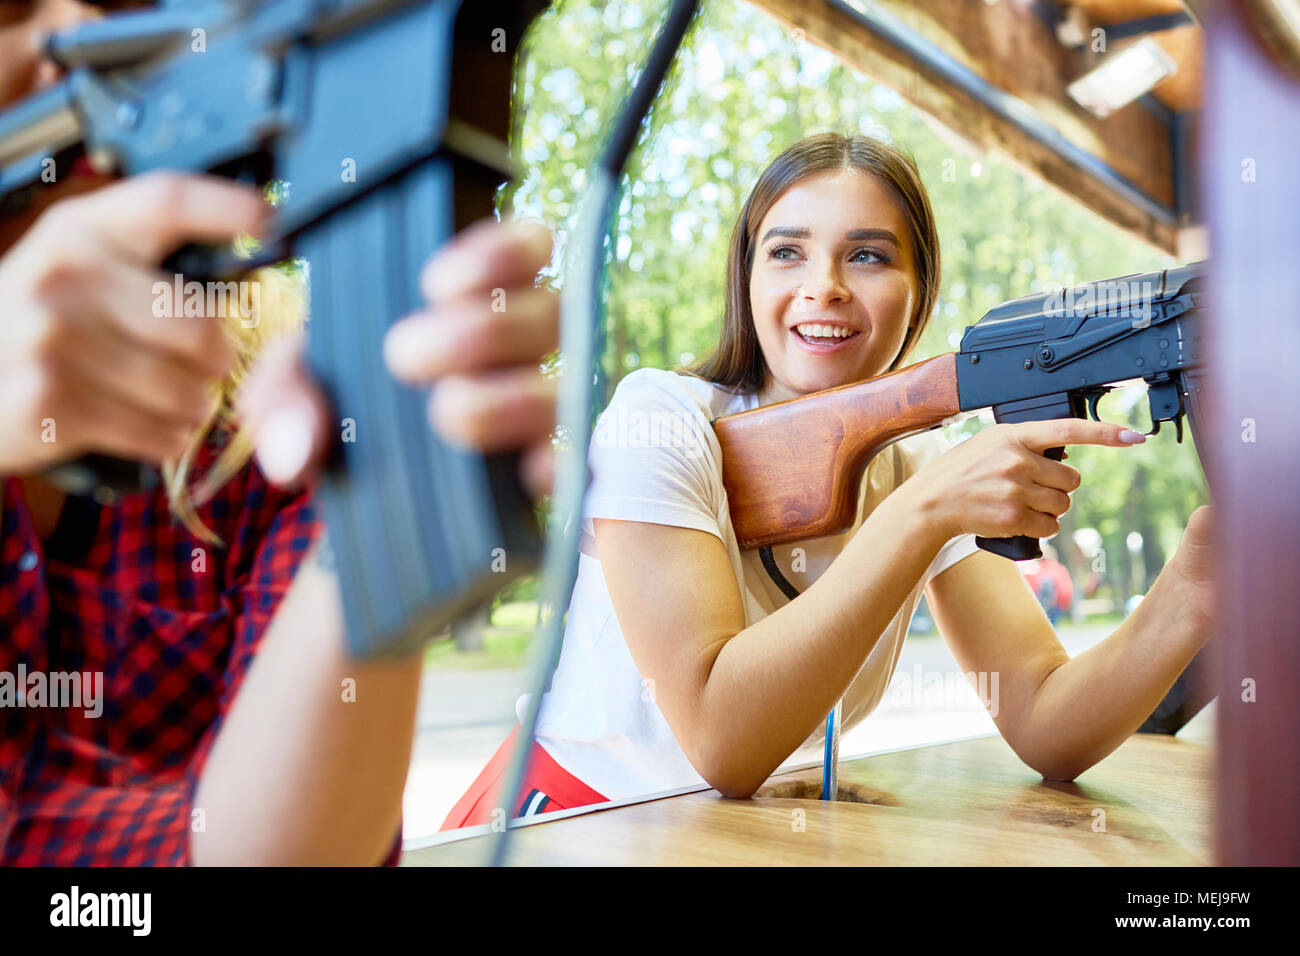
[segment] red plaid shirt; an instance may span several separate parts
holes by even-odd
[[[69,497],[56,532],[44,542],[36,532],[17,479],[2,480],[3,518],[0,527],[0,680],[6,671],[17,685],[21,674],[44,673],[50,689],[55,675],[102,673],[101,715],[86,716],[87,706],[15,706],[0,706],[0,863],[24,865],[187,865],[194,793],[204,762],[273,615],[320,525],[308,492],[292,494],[275,490],[250,464],[198,513],[226,545],[224,549],[196,538],[170,516],[162,490],[125,496],[115,506],[100,508],[86,499]],[[225,437],[216,432],[195,464],[200,473],[214,458]],[[400,853],[400,835],[386,863],[395,864]]]

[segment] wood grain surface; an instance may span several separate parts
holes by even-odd
[[[720,418],[713,424],[723,456],[723,478],[734,528],[742,550],[842,533],[856,520],[860,480],[871,458],[894,441],[936,426],[959,412],[955,354],[946,353],[889,374]]]
[[[861,758],[840,765],[841,785],[854,791],[854,802],[833,802],[764,793],[815,793],[819,786],[820,767],[774,778],[751,800],[730,800],[710,790],[604,810],[518,829],[513,835],[511,862],[517,865],[1201,865],[1211,864],[1212,750],[1206,743],[1161,735],[1137,734],[1073,783],[1047,782],[1021,762],[999,735]],[[481,836],[406,853],[402,865],[472,865],[484,862],[491,840]]]

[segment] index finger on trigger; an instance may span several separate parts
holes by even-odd
[[[1050,448],[1085,444],[1124,447],[1145,442],[1145,436],[1117,423],[1090,421],[1079,417],[1022,423],[1017,426],[1020,440],[1025,447],[1040,454]]]
[[[475,292],[531,286],[536,275],[551,259],[553,240],[549,229],[537,222],[498,222],[490,219],[477,222],[449,241],[430,258],[421,273],[420,287],[429,303],[442,302]]]

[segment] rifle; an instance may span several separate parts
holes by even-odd
[[[718,419],[713,424],[722,450],[724,483],[739,544],[745,550],[846,532],[856,519],[858,485],[869,460],[894,441],[943,425],[963,412],[991,408],[997,423],[1091,417],[1100,422],[1096,404],[1118,383],[1140,378],[1148,384],[1153,436],[1162,422],[1173,421],[1180,444],[1185,413],[1199,446],[1204,403],[1201,292],[1204,262],[1152,273],[1137,274],[1019,298],[998,306],[965,331],[959,349],[885,375]],[[1038,542],[1031,537],[977,538],[980,548],[1018,561],[1042,556]],[[1060,461],[1064,448],[1051,448],[1044,454]]]
[[[288,183],[288,195],[276,209],[274,233],[252,261],[218,248],[185,247],[168,259],[163,268],[199,281],[228,279],[297,253],[309,261],[311,302],[309,362],[355,440],[343,441],[319,490],[342,588],[349,647],[358,656],[404,653],[538,563],[540,538],[530,501],[518,482],[517,455],[479,456],[442,443],[428,428],[422,394],[395,382],[383,367],[381,343],[388,324],[422,305],[417,279],[423,262],[455,229],[493,213],[495,189],[512,175],[506,144],[514,57],[521,34],[549,0],[498,0],[490,5],[452,0],[167,0],[157,9],[115,15],[50,38],[48,53],[69,71],[63,82],[0,115],[0,212],[19,215],[86,159],[98,173],[130,176],[157,168],[212,173],[263,186],[275,179]],[[92,454],[50,475],[72,493],[148,487],[150,469]]]

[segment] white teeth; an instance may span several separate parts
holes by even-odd
[[[796,329],[802,336],[824,338],[830,337],[845,338],[856,334],[855,330],[834,326],[807,323],[796,326]]]

